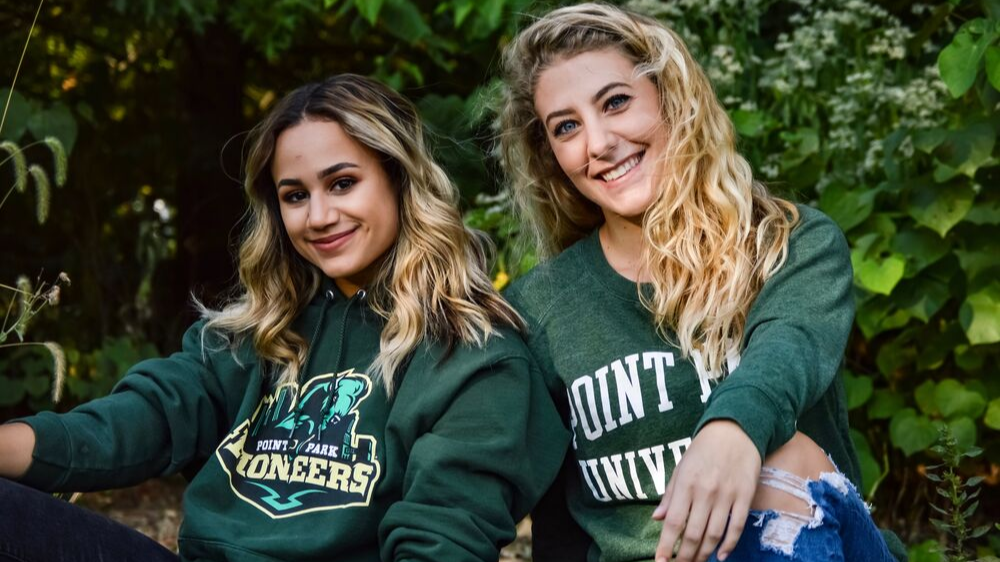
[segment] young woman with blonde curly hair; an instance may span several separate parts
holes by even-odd
[[[835,223],[817,211],[774,197],[753,176],[748,162],[737,152],[733,127],[705,75],[676,34],[654,20],[600,3],[552,10],[527,26],[506,48],[503,59],[505,89],[500,109],[501,153],[517,205],[544,258],[550,258],[513,286],[507,296],[529,323],[528,341],[552,389],[565,396],[574,437],[563,489],[568,510],[583,531],[588,560],[789,560],[889,560],[890,554],[853,486],[859,482],[858,460],[849,436],[843,387],[838,372],[853,317],[852,278],[847,242]],[[568,560],[573,548],[567,519],[557,525],[560,499],[536,513],[535,560]]]
[[[252,133],[245,185],[250,204],[249,222],[239,254],[240,286],[233,302],[219,311],[210,311],[186,333],[181,353],[136,365],[109,396],[60,415],[45,413],[0,427],[0,475],[46,491],[83,491],[131,485],[148,478],[182,471],[193,477],[185,495],[179,560],[280,560],[385,560],[466,561],[497,560],[500,547],[515,537],[515,524],[534,504],[557,473],[569,438],[518,333],[522,321],[494,290],[484,269],[484,250],[459,218],[455,187],[430,157],[413,104],[374,80],[344,74],[290,92]],[[19,484],[0,480],[0,560],[178,560],[177,556],[135,532]]]

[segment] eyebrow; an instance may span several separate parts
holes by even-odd
[[[342,162],[328,167],[324,169],[317,174],[317,178],[321,180],[329,176],[337,173],[345,169],[352,168],[360,168],[357,164],[350,162]],[[276,185],[277,188],[287,185],[292,186],[302,186],[303,182],[299,179],[295,178],[282,178]]]
[[[612,82],[599,89],[592,97],[592,103],[596,103],[611,90],[617,87],[624,86],[629,86],[629,84],[622,82]],[[555,118],[571,114],[573,110],[567,109],[559,110],[550,113],[545,119],[546,127],[550,121]]]

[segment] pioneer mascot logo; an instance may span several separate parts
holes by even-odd
[[[254,415],[231,432],[217,450],[216,455],[229,476],[231,485],[236,494],[274,518],[288,517],[312,511],[368,505],[373,488],[381,473],[374,436],[356,434],[360,415],[356,409],[370,394],[372,385],[368,376],[351,371],[314,377],[301,390],[295,385],[284,385],[262,399]]]

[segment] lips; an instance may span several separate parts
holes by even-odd
[[[630,156],[617,164],[609,170],[596,174],[597,178],[609,183],[617,180],[624,176],[639,165],[644,156],[645,152],[644,150]]]
[[[359,227],[355,226],[349,230],[337,233],[317,239],[310,240],[309,243],[318,249],[323,250],[332,250],[346,244]]]

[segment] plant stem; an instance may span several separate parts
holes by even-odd
[[[10,91],[6,102],[2,116],[0,116],[0,132],[2,132],[11,100],[14,92],[14,88],[17,79],[34,29],[43,4],[44,4],[44,0],[40,0],[33,20],[19,61],[10,87]]]

